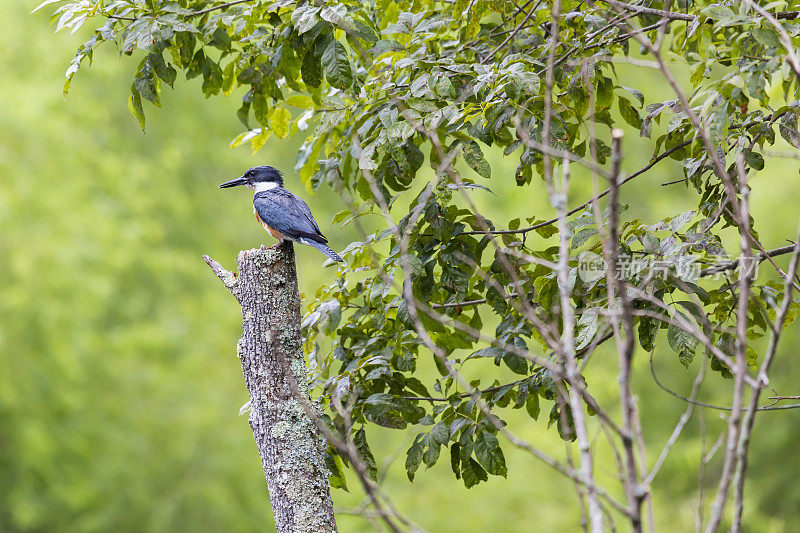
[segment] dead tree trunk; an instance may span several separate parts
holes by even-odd
[[[243,320],[243,335],[236,345],[251,403],[249,420],[260,455],[263,469],[266,478],[277,531],[281,533],[337,532],[324,454],[325,441],[311,417],[317,414],[310,398],[300,330],[300,305],[294,253],[291,241],[276,248],[241,251],[238,256],[238,276],[226,270],[206,255],[204,259],[241,305]]]

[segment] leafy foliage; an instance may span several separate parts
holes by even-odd
[[[363,426],[368,423],[394,429],[423,426],[407,452],[406,469],[412,481],[421,465],[434,466],[447,446],[454,475],[468,487],[508,472],[495,424],[477,400],[494,412],[523,408],[536,420],[544,402],[550,407],[549,421],[566,441],[575,438],[570,407],[555,400],[567,383],[531,358],[552,359],[553,347],[526,309],[534,309],[536,321],[561,327],[563,317],[556,273],[546,265],[558,262],[557,234],[551,221],[531,217],[525,229],[516,218],[504,233],[489,237],[496,225],[478,212],[468,195],[504,177],[488,163],[486,152],[501,152],[516,166],[513,178],[522,189],[545,176],[544,151],[589,167],[611,165],[610,128],[623,128],[648,140],[656,161],[668,157],[682,163],[687,190],[697,193],[690,210],[654,223],[629,218],[620,229],[618,247],[627,261],[642,261],[642,269],[628,270],[626,279],[641,290],[633,297],[639,345],[652,352],[662,328],[681,365],[690,366],[699,343],[691,328],[704,332],[723,354],[732,355],[730,331],[737,321],[736,295],[726,281],[685,276],[679,261],[690,253],[704,265],[727,258],[721,230],[736,223],[725,207],[727,191],[712,163],[715,151],[729,177],[738,175],[737,158],[754,173],[764,170],[763,149],[780,138],[799,148],[797,81],[781,57],[782,41],[762,16],[742,2],[681,4],[692,21],[667,25],[664,44],[676,66],[690,72],[686,93],[714,148],[710,153],[680,100],[652,101],[646,87],[622,87],[615,75],[614,62],[636,55],[631,42],[638,33],[655,40],[663,29],[657,16],[636,14],[631,26],[612,23],[615,12],[602,2],[563,1],[550,109],[545,108],[552,5],[537,1],[526,12],[513,2],[398,0],[324,2],[257,0],[221,4],[196,1],[68,0],[52,16],[57,29],[74,29],[97,17],[103,23],[70,64],[65,92],[79,67],[102,42],[114,41],[123,54],[138,57],[128,104],[143,129],[147,103],[160,107],[162,84],[174,85],[178,70],[188,79],[201,78],[204,96],[242,94],[238,116],[246,131],[232,142],[260,150],[269,137],[305,136],[295,167],[308,189],[329,185],[353,202],[336,220],[345,223],[384,208],[398,220],[347,246],[335,281],[317,290],[303,323],[307,350],[318,362],[318,383],[326,396],[352,400],[357,445],[364,457],[371,457]],[[594,348],[614,327],[605,310],[614,306],[605,277],[585,282],[577,273],[581,251],[601,253],[609,212],[599,217],[589,208],[574,212],[567,225],[570,241],[570,301],[577,313],[575,337],[579,356]],[[748,337],[753,341],[768,332],[777,285],[756,285],[748,313]],[[472,380],[478,398],[465,392],[453,369],[483,368],[490,361],[507,372],[507,381]],[[488,343],[473,333],[495,323],[495,338]],[[783,28],[797,41],[800,25],[783,20]],[[336,458],[331,458],[333,477],[344,483]],[[714,358],[711,367],[728,376],[727,367]],[[335,426],[346,427],[340,413],[331,413]],[[334,344],[329,354],[322,354],[323,337]],[[440,374],[431,379],[423,364]]]

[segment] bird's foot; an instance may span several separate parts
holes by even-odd
[[[280,246],[283,242],[284,241],[280,241],[276,243],[269,247],[269,249],[274,249]]]
[[[260,248],[261,251],[265,251],[267,248],[263,243]]]

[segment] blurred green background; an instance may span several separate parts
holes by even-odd
[[[242,129],[235,116],[239,98],[203,100],[197,82],[177,81],[175,92],[165,89],[163,110],[148,109],[148,132],[143,135],[125,105],[133,62],[106,45],[96,52],[95,65],[79,74],[66,101],[61,94],[64,70],[87,33],[52,35],[47,12],[29,14],[38,1],[5,0],[0,19],[0,328],[0,531],[268,531],[274,529],[257,452],[247,420],[237,412],[247,397],[234,347],[240,331],[239,307],[200,259],[205,252],[232,268],[237,251],[269,241],[253,219],[246,191],[218,191],[216,184],[256,164],[271,164],[287,171],[287,186],[304,194],[335,248],[341,249],[358,235],[331,226],[332,215],[347,205],[327,189],[312,198],[292,174],[296,141],[271,140],[258,155],[226,146]],[[429,531],[571,531],[579,526],[573,484],[523,452],[505,445],[510,475],[467,490],[453,478],[446,460],[408,482],[403,471],[404,453],[415,433],[370,429],[368,433],[385,477],[383,486],[403,513]],[[757,420],[747,490],[746,520],[750,531],[800,531],[799,411],[762,414]],[[694,529],[700,456],[715,442],[723,427],[720,411],[697,412],[653,485],[657,524],[667,531]],[[786,159],[769,159],[767,169],[754,180],[753,211],[766,246],[778,247],[795,234],[798,211],[797,163]],[[680,186],[662,189],[657,183],[681,177],[678,165],[668,161],[624,190],[630,216],[649,221],[696,206],[696,194]],[[513,162],[494,157],[492,191],[475,198],[500,227],[511,217],[551,214],[541,182],[522,190],[513,185]],[[648,372],[646,354],[637,354],[635,381],[651,465],[686,405],[656,388]],[[610,348],[596,352],[587,376],[597,396],[613,408],[616,396],[616,353]],[[793,328],[779,352],[773,385],[782,394],[800,393],[800,370],[794,364],[800,339]],[[565,447],[546,426],[546,416],[536,422],[510,412],[511,429],[561,459]],[[307,294],[334,276],[314,250],[304,247],[298,253],[300,283]],[[687,374],[666,346],[655,351],[662,378],[680,391],[687,392],[701,356]],[[590,428],[599,453],[598,480],[618,492],[614,459],[595,423]],[[635,135],[626,141],[628,171],[651,155]],[[725,405],[725,383],[711,375],[701,397]],[[350,493],[335,491],[336,506],[350,509],[364,498],[353,479]],[[365,518],[339,514],[341,531],[372,531]],[[721,457],[718,453],[706,468],[705,502],[711,500]],[[592,189],[589,179],[577,172],[570,205],[585,199]],[[654,73],[652,98],[670,96]],[[697,417],[703,416],[704,438]]]

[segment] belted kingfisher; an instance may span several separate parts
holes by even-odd
[[[327,240],[322,234],[307,204],[299,197],[284,188],[282,175],[278,170],[270,166],[258,166],[249,169],[241,177],[219,184],[220,189],[243,185],[255,191],[253,202],[255,216],[269,234],[279,240],[274,246],[278,246],[286,239],[314,247],[334,261],[344,262],[327,244]]]

